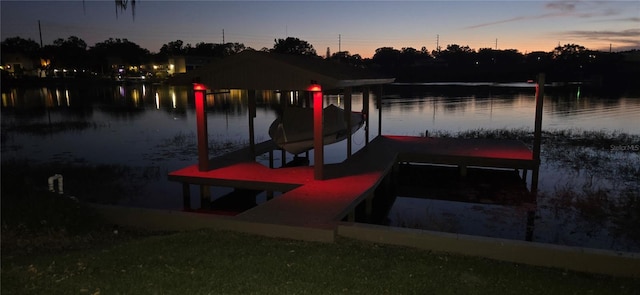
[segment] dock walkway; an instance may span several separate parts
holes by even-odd
[[[363,200],[373,198],[373,192],[398,162],[413,162],[456,165],[464,169],[468,166],[523,169],[535,169],[536,165],[530,149],[520,141],[514,140],[461,139],[449,138],[433,138],[402,136],[379,136],[342,163],[325,165],[325,180],[315,180],[313,167],[291,167],[272,169],[254,161],[249,150],[245,149],[212,159],[210,171],[198,171],[198,164],[169,173],[169,180],[188,184],[217,186],[285,192],[279,196],[233,217],[237,221],[329,230],[335,231],[338,223],[352,212]],[[277,147],[268,141],[256,145],[256,155],[271,151]]]

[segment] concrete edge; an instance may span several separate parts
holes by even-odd
[[[107,222],[116,225],[152,230],[173,231],[184,231],[202,229],[210,229],[236,231],[270,237],[322,242],[335,242],[336,228],[329,229],[300,227],[287,225],[260,223],[239,220],[231,216],[225,216],[181,211],[138,208],[106,205],[90,204]]]
[[[404,228],[393,228],[384,226],[356,223],[347,223],[343,222],[338,225],[337,235],[344,237],[378,243],[405,246],[439,252],[444,252],[481,257],[504,261],[583,272],[619,276],[640,278],[640,253],[618,252],[606,250],[563,246],[549,244],[484,237]]]

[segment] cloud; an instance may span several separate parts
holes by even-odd
[[[544,8],[548,11],[547,12],[535,15],[528,15],[520,16],[473,25],[465,27],[465,29],[474,29],[496,25],[500,24],[531,20],[537,20],[550,18],[567,17],[589,18],[602,17],[608,17],[617,15],[621,12],[615,9],[603,7],[604,2],[592,2],[570,1],[553,1],[544,4]]]
[[[574,11],[576,7],[577,1],[553,1],[545,4],[545,8],[547,8],[553,10],[558,10],[564,13],[570,12]]]
[[[633,29],[629,29],[618,31],[614,31],[606,30],[602,31],[590,30],[578,30],[562,32],[561,35],[572,37],[594,39],[617,38],[623,37],[624,38],[628,37],[637,39],[638,36],[640,36],[640,29],[635,28]],[[637,41],[640,42],[640,40]]]
[[[617,31],[607,30],[597,31],[599,30],[577,30],[561,32],[559,35],[565,37],[575,39],[583,39],[618,44],[617,47],[620,47],[630,49],[640,49],[640,39],[637,37],[640,36],[640,28],[635,28],[633,29],[629,29]]]

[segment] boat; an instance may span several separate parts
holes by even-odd
[[[279,147],[292,154],[296,155],[310,150],[314,148],[313,108],[289,107],[285,107],[281,116],[274,120],[269,129],[269,134],[271,138]],[[342,141],[362,127],[364,123],[364,117],[361,112],[351,112],[351,130],[348,130],[343,109],[332,104],[323,109],[324,127],[324,144],[326,145]]]

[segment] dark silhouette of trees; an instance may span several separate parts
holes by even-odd
[[[497,82],[504,81],[524,81],[534,79],[537,74],[542,72],[546,73],[548,82],[583,82],[595,85],[622,87],[635,85],[640,77],[640,51],[632,51],[616,53],[590,50],[581,45],[569,44],[558,46],[548,53],[540,51],[523,54],[514,49],[498,50],[490,48],[481,48],[477,51],[469,47],[456,44],[448,44],[444,50],[429,52],[424,46],[420,50],[410,47],[405,47],[400,50],[389,47],[377,48],[372,58],[364,59],[358,54],[351,55],[348,51],[337,52],[331,55],[328,60],[362,68],[372,68],[394,77],[401,82],[472,81]],[[33,59],[33,66],[42,69],[89,69],[94,72],[103,73],[111,73],[113,65],[144,65],[153,60],[157,63],[162,63],[172,56],[215,57],[224,57],[250,49],[241,43],[229,43],[221,44],[200,42],[193,46],[180,40],[171,41],[161,47],[158,54],[152,55],[149,51],[126,39],[110,38],[89,48],[83,40],[73,35],[65,39],[56,39],[53,43],[42,48],[34,40],[17,37],[7,38],[0,43],[3,56],[18,54]],[[276,39],[273,48],[262,48],[261,51],[308,56],[320,58],[311,44],[297,38],[289,37],[285,39]]]
[[[376,66],[380,67],[381,70],[389,74],[397,74],[397,70],[399,65],[400,56],[401,52],[393,47],[382,47],[375,50],[374,56],[372,58],[372,63]]]
[[[110,38],[102,42],[97,43],[88,51],[91,58],[91,66],[94,71],[102,73],[106,73],[111,71],[110,67],[114,65],[140,65],[149,61],[151,57],[150,52],[146,49],[142,48],[137,44],[125,39],[115,38]]]
[[[53,41],[53,45],[48,45],[44,46],[42,55],[51,62],[50,67],[55,68],[61,68],[69,70],[79,70],[86,69],[87,57],[87,45],[85,41],[75,36],[71,36],[66,39],[59,38]]]
[[[181,40],[175,40],[177,41],[172,41],[165,44],[160,48],[159,53],[160,55],[165,56],[172,56],[185,55],[186,53],[186,49],[183,41]]]
[[[207,43],[202,42],[197,44],[193,47],[188,46],[185,51],[185,55],[200,56],[223,57],[232,55],[247,50],[243,43],[227,43],[223,44]]]
[[[364,67],[365,65],[364,61],[360,55],[358,54],[352,55],[347,51],[342,51],[332,54],[329,58],[329,60],[345,64],[356,67]]]
[[[184,45],[183,40],[176,40],[163,45],[157,55],[165,58],[171,56],[194,56],[217,57],[223,57],[238,53],[247,49],[243,43],[230,43],[221,44],[200,42],[193,46],[189,44]]]
[[[39,53],[40,49],[40,45],[32,39],[24,39],[20,37],[11,37],[6,39],[0,43],[2,53],[19,53],[24,54],[30,57],[37,57]]]
[[[300,55],[317,57],[316,52],[312,45],[305,41],[298,38],[290,37],[285,38],[287,39],[278,39],[274,40],[275,43],[273,47],[269,52],[285,54]]]

